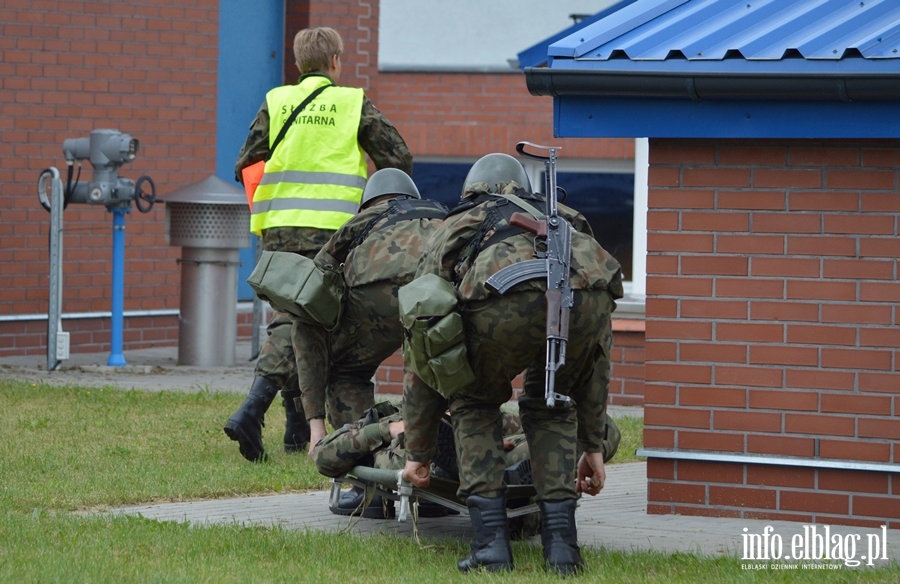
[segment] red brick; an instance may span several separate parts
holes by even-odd
[[[856,300],[856,283],[852,282],[843,282],[816,280],[787,280],[786,298],[794,299],[849,301]]]
[[[679,301],[680,310],[679,314],[683,318],[724,319],[746,319],[748,315],[748,302],[740,300],[731,301],[723,300],[713,300],[686,298]]]
[[[705,341],[712,340],[712,327],[711,323],[694,321],[662,320],[652,320],[647,322],[646,327],[646,333],[648,341],[653,341],[667,339],[694,340]]]
[[[787,327],[787,343],[819,345],[852,345],[856,344],[857,328],[819,325],[805,325],[789,324]]]
[[[874,391],[888,393],[900,393],[900,376],[897,372],[889,373],[871,373],[864,371],[859,371],[859,391]]]
[[[744,298],[755,299],[759,298],[776,299],[784,298],[784,288],[785,284],[782,280],[778,280],[755,278],[717,278],[715,286],[715,296],[719,298]]]
[[[857,238],[840,236],[820,236],[788,235],[787,240],[787,253],[793,255],[830,256],[836,256],[857,257]]]
[[[681,222],[680,229],[686,232],[698,231],[703,232],[707,231],[724,232],[747,232],[749,229],[749,214],[740,212],[710,212],[686,211],[681,214]]]
[[[818,411],[818,406],[819,394],[812,392],[777,390],[779,391],[769,390],[754,389],[749,391],[749,407],[753,409],[782,410],[811,411]]]
[[[855,431],[854,426],[854,418],[828,415],[818,415],[794,413],[786,413],[784,426],[787,433],[816,434],[826,436],[853,436]]]
[[[654,479],[675,480],[675,461],[667,459],[652,459],[652,458],[647,461],[647,479]]]
[[[868,516],[882,518],[900,518],[900,498],[894,497],[879,497],[859,495],[853,495],[853,503],[854,515],[861,516]]]
[[[715,251],[719,253],[738,253],[750,255],[761,254],[767,254],[780,255],[785,253],[785,236],[777,235],[739,235],[718,233],[715,239]]]
[[[678,402],[680,406],[704,407],[729,407],[742,408],[746,406],[746,391],[742,389],[718,387],[689,387],[681,387],[678,392]]]
[[[883,438],[894,441],[900,441],[900,419],[883,419],[862,417],[857,419],[858,431],[858,436],[862,438]]]
[[[889,485],[888,474],[876,472],[854,471],[830,469],[819,469],[817,486],[821,490],[847,491],[850,485],[853,492],[862,492],[889,495]]]
[[[820,263],[819,259],[793,258],[753,258],[751,265],[751,275],[765,277],[779,276],[786,277],[819,277],[821,274]]]
[[[686,275],[715,275],[738,276],[745,276],[749,275],[748,267],[749,263],[748,258],[735,256],[693,256],[685,254],[680,256],[681,274]]]
[[[859,300],[866,302],[887,302],[896,303],[900,302],[900,283],[870,282],[861,282]]]
[[[675,448],[675,434],[673,430],[650,428],[645,427],[643,443],[644,447],[649,448],[655,448],[670,449]],[[650,463],[648,461],[648,470]]]
[[[647,384],[644,392],[645,407],[647,404],[660,405],[676,405],[676,391],[674,387],[670,385]]]
[[[750,169],[744,168],[683,168],[682,175],[682,184],[687,187],[751,187],[751,182]]]
[[[773,490],[769,490],[749,487],[727,487],[710,485],[709,490],[709,500],[711,505],[719,505],[735,507],[746,507],[756,509],[775,509],[777,500],[777,492]]]
[[[825,184],[829,189],[872,190],[890,190],[894,188],[894,172],[890,170],[875,170],[871,168],[863,169],[826,169],[825,176]]]
[[[716,208],[722,210],[755,210],[784,211],[786,208],[786,197],[784,192],[762,191],[749,191],[745,190],[735,191],[730,191],[726,189],[722,189],[718,191]]]
[[[678,300],[676,299],[652,297],[648,297],[646,301],[645,310],[645,314],[647,318],[659,317],[664,318],[673,318],[677,316]]]
[[[650,482],[648,485],[648,502],[674,502],[700,504],[706,503],[706,487],[703,485],[688,485],[677,483]]]
[[[654,144],[655,148],[650,149],[650,164],[657,165],[675,164],[680,165],[712,165],[716,163],[716,149],[713,145],[687,144],[680,142],[673,142],[669,143]]]
[[[708,278],[691,278],[679,276],[672,277],[660,276],[648,276],[646,286],[648,295],[676,296],[700,296],[707,297],[712,295],[712,281]]]
[[[859,210],[859,194],[850,192],[836,192],[822,191],[800,192],[790,192],[789,199],[789,209],[792,211],[837,211],[854,212]]]
[[[752,323],[748,322],[740,323],[720,322],[716,324],[716,340],[721,341],[744,341],[756,343],[765,342],[782,342],[784,339],[784,326],[779,324],[774,324]]]
[[[811,438],[807,438],[793,437],[781,435],[756,435],[752,434],[747,436],[747,452],[759,454],[769,454],[789,456],[810,457],[814,456],[815,452],[815,441]]]
[[[678,231],[679,217],[680,213],[672,211],[659,211],[649,210],[647,213],[647,229],[651,231]]]
[[[675,478],[679,481],[696,482],[729,483],[742,483],[744,472],[743,465],[730,463],[689,461],[683,460],[677,462]]]
[[[822,305],[822,315],[821,322],[827,323],[890,325],[891,319],[892,307],[887,305],[828,303]],[[846,343],[852,345],[856,343]]]
[[[746,345],[717,343],[681,343],[679,347],[679,361],[686,363],[728,363],[747,364],[747,349]]]
[[[648,253],[657,252],[676,253],[678,252],[709,253],[713,251],[713,234],[664,233],[649,231],[647,235],[647,247]]]
[[[758,300],[751,303],[750,308],[750,318],[753,320],[774,320],[782,322],[798,321],[803,322],[819,322],[819,303],[810,303],[779,301],[762,301]]]
[[[823,393],[821,397],[821,412],[880,415],[888,416],[892,415],[891,406],[891,397],[885,396],[861,395],[857,394]]]
[[[759,188],[821,188],[823,181],[822,170],[811,170],[786,168],[782,169],[774,168],[755,168],[753,171],[753,186]]]
[[[732,145],[726,144],[718,146],[718,163],[725,165],[783,166],[787,164],[788,149],[783,146],[752,146],[740,142]]]
[[[673,276],[678,274],[679,256],[671,256],[651,255],[646,258],[646,273],[648,276],[663,275]]]
[[[759,432],[780,432],[782,427],[782,415],[778,413],[743,411],[717,410],[713,414],[713,429],[720,430]]]
[[[835,440],[822,438],[820,442],[820,454],[821,458],[844,460],[879,462],[890,462],[890,445],[885,443],[879,443],[868,441],[863,443],[859,439],[847,440]]]
[[[900,204],[898,204],[897,195],[895,190],[891,190],[883,193],[863,193],[861,197],[861,212],[882,212],[900,214]]]
[[[826,233],[839,234],[854,234],[866,236],[879,235],[891,235],[895,233],[894,226],[894,216],[890,215],[824,215],[824,229]]]
[[[709,190],[701,190],[681,189],[668,191],[659,189],[654,189],[649,193],[648,200],[648,208],[652,209],[656,208],[675,209],[709,209],[713,208],[715,197],[715,191],[711,189]]]
[[[825,259],[823,269],[825,278],[846,278],[868,280],[890,280],[894,278],[894,263],[893,258],[889,260],[878,260],[856,259],[851,260],[837,259]]]
[[[666,341],[648,340],[646,344],[646,359],[649,361],[677,361],[677,354],[678,344],[674,342]]]
[[[881,257],[895,259],[900,257],[900,238],[893,236],[887,237],[862,237],[859,241],[859,253],[860,257],[875,258]],[[898,196],[893,195],[895,199]]]
[[[723,432],[718,430],[707,432],[679,429],[677,439],[677,448],[685,450],[696,450],[707,451],[740,453],[744,452],[744,443],[745,439],[743,434],[731,433]]]
[[[822,232],[821,218],[818,214],[789,213],[754,213],[752,231],[754,233],[773,233],[796,234],[801,233],[818,234]]]
[[[813,523],[813,515],[808,515],[792,513],[745,511],[742,514],[743,519],[775,521],[791,521],[799,523]]]
[[[841,514],[845,515],[849,514],[850,496],[841,494],[832,494],[809,491],[796,491],[782,490],[780,494],[779,509],[787,511],[804,511],[818,513]]]
[[[899,348],[900,346],[900,329],[894,328],[859,328],[860,346]]]
[[[785,387],[793,389],[841,390],[853,390],[855,381],[855,374],[851,372],[831,371],[826,371],[819,369],[786,369],[785,374],[786,383]]]
[[[818,146],[807,146],[791,145],[789,149],[789,164],[793,166],[803,166],[826,167],[834,166],[847,167],[853,167],[860,166],[861,151],[856,147]]]
[[[667,168],[651,165],[648,171],[648,187],[676,187],[680,185],[680,179],[681,173],[679,168]],[[649,192],[649,201],[653,201],[656,190],[651,188]]]
[[[749,364],[762,365],[814,366],[818,365],[818,349],[810,347],[800,347],[788,345],[764,345],[762,346],[750,346]]]
[[[754,465],[747,465],[747,486],[753,485],[777,487],[810,488],[814,488],[816,484],[814,471],[802,468],[782,466]]]
[[[710,428],[710,412],[698,409],[691,409],[680,407],[665,407],[653,405],[654,406],[646,405],[644,412],[644,425],[651,426],[676,427],[683,428],[699,428],[706,429]]]
[[[778,369],[763,367],[757,367],[745,366],[747,367],[733,366],[717,365],[715,369],[715,383],[718,385],[733,385],[745,387],[782,387],[782,372]]]
[[[822,348],[821,353],[822,368],[860,369],[869,370],[882,370],[889,371],[892,366],[892,352],[885,350]]]

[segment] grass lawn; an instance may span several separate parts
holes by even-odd
[[[515,542],[516,572],[505,575],[458,575],[454,563],[468,551],[467,540],[427,541],[422,547],[411,538],[316,533],[282,529],[229,526],[198,527],[131,517],[82,516],[71,512],[156,501],[180,501],[251,494],[327,489],[329,485],[304,455],[286,455],[280,448],[284,416],[282,408],[271,408],[264,439],[271,448],[269,464],[250,464],[238,455],[236,444],[226,438],[221,426],[244,397],[230,393],[194,393],[125,391],[107,387],[55,387],[0,379],[0,582],[382,582],[517,582],[556,580],[543,572],[540,547],[526,542]],[[708,559],[686,554],[625,553],[585,549],[587,570],[575,580],[590,582],[899,582],[900,568],[822,572],[743,571],[737,558]],[[624,438],[615,462],[635,460],[633,452],[641,444],[642,420],[634,418],[618,418]]]

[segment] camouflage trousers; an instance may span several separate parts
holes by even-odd
[[[500,408],[512,395],[511,381],[523,370],[527,370],[524,391],[519,401],[520,414],[532,461],[532,469],[538,501],[575,498],[575,472],[577,448],[577,420],[575,407],[563,405],[550,409],[545,406],[543,373],[546,365],[546,343],[544,293],[536,291],[509,293],[502,297],[466,303],[462,311],[467,337],[467,350],[476,378],[473,388],[454,395],[449,404],[454,431],[460,471],[460,498],[473,494],[489,497],[499,496],[504,492],[503,475],[507,462],[503,445],[503,429]],[[611,309],[606,292],[601,290],[576,290],[571,315],[565,365],[556,374],[556,392],[567,396],[590,384],[601,350],[604,317],[608,319]],[[602,416],[592,423],[601,424]]]
[[[402,332],[397,301],[397,285],[387,282],[378,282],[348,289],[345,295],[344,309],[338,327],[329,334],[318,334],[301,325],[294,331],[295,346],[299,347],[297,365],[304,409],[309,417],[326,415],[333,429],[354,423],[374,404],[374,386],[372,379],[381,363],[401,346]]]
[[[267,334],[261,345],[255,369],[255,376],[269,379],[283,391],[290,391],[300,389],[296,367],[295,348],[292,340],[293,318],[289,313],[276,311],[267,327]],[[272,251],[282,251],[298,253],[310,259],[314,258],[317,252],[328,240],[333,231],[323,230],[288,228],[277,228],[264,231],[262,235],[263,250]]]

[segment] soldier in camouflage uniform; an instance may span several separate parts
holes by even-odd
[[[388,470],[400,470],[404,467],[406,452],[403,416],[400,410],[390,402],[381,402],[372,407],[358,422],[347,424],[322,439],[314,450],[313,459],[320,473],[329,477],[339,477],[349,472],[356,466],[365,466]],[[530,462],[528,448],[518,415],[504,411],[503,416],[503,429],[507,484],[516,485],[532,484]],[[441,421],[438,433],[438,452],[431,468],[433,474],[452,480],[458,480],[458,471],[452,429],[445,416]],[[365,508],[361,508],[365,497],[364,492],[353,512],[368,518],[382,518],[390,516],[392,507],[388,501],[383,501],[379,495],[372,496]],[[419,517],[439,517],[447,514],[447,507],[419,501]]]
[[[303,181],[303,173],[277,172],[307,168],[326,178],[338,174],[331,166],[352,167],[359,170],[342,176],[364,183],[367,154],[377,169],[396,168],[412,175],[412,156],[400,133],[360,90],[335,86],[341,75],[342,40],[335,30],[323,27],[301,30],[294,39],[294,54],[301,76],[296,86],[286,86],[271,90],[255,116],[235,166],[235,179],[243,183],[242,170],[260,161],[266,161],[266,173],[271,175],[267,188],[281,189],[280,200],[292,206],[285,211],[258,205],[259,187],[252,208],[251,230],[261,235],[264,250],[294,252],[312,259],[341,224],[352,216],[362,195],[362,184],[354,189],[339,184],[300,184],[287,181]],[[285,451],[304,450],[310,438],[310,430],[301,407],[296,355],[306,350],[321,350],[326,341],[312,333],[301,336],[297,330],[302,326],[291,315],[277,311],[268,327],[247,399],[225,424],[224,432],[239,444],[241,454],[251,462],[266,460],[261,431],[265,413],[280,389],[286,413]],[[316,88],[331,84],[307,109],[318,111],[326,107],[329,115],[299,117],[277,149],[276,158],[269,146],[283,125],[288,113]],[[310,188],[319,190],[313,195],[321,202],[343,204],[346,212],[329,214],[324,221],[316,207],[303,208]],[[339,110],[337,104],[359,103],[359,110]],[[324,146],[330,147],[331,157],[318,158]],[[348,190],[356,198],[351,209],[346,199]],[[344,199],[330,199],[335,193]]]
[[[558,212],[573,225],[570,284],[574,291],[565,364],[556,374],[556,392],[573,397],[574,405],[563,403],[548,409],[544,397],[544,375],[546,363],[546,277],[521,282],[500,297],[484,287],[487,278],[508,265],[534,258],[537,244],[534,235],[508,223],[511,213],[522,210],[520,202],[543,212],[543,200],[531,194],[526,173],[515,159],[504,154],[490,154],[477,161],[466,178],[461,205],[454,209],[430,241],[417,274],[436,273],[456,287],[466,336],[466,348],[476,382],[447,400],[410,373],[404,391],[407,456],[404,477],[416,486],[426,487],[429,479],[416,474],[435,454],[435,424],[448,405],[453,423],[460,466],[460,496],[466,499],[475,535],[470,554],[457,565],[462,572],[482,567],[489,570],[511,570],[513,563],[506,516],[499,406],[511,398],[511,382],[519,372],[526,370],[523,394],[518,403],[531,454],[535,486],[542,517],[542,541],[548,569],[563,574],[577,572],[582,565],[574,517],[578,492],[597,495],[605,480],[603,442],[612,310],[623,293],[619,264],[591,237],[584,217],[561,204]]]
[[[374,403],[374,388],[372,379],[381,363],[398,349],[402,341],[402,329],[398,315],[397,289],[412,279],[425,241],[441,222],[447,211],[441,203],[422,199],[412,179],[399,169],[387,168],[374,173],[366,185],[359,214],[342,226],[329,240],[315,258],[316,266],[325,271],[341,272],[345,285],[343,309],[339,323],[332,332],[322,335],[327,345],[318,351],[307,351],[297,354],[302,404],[311,428],[310,456],[326,434],[325,415],[334,428],[357,422]],[[340,514],[349,514],[357,508],[361,493],[351,489],[331,511]],[[312,330],[308,325],[301,332]]]

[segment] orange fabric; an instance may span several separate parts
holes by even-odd
[[[248,206],[252,209],[253,196],[263,176],[265,167],[265,161],[260,161],[242,169],[241,172],[244,186],[248,201]]]

